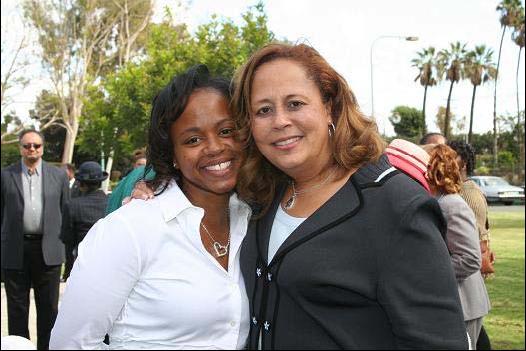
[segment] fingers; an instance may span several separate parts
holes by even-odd
[[[125,197],[122,201],[121,205],[125,205],[131,201],[132,197],[128,196],[126,197]]]

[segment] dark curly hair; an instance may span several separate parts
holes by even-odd
[[[173,165],[174,159],[174,144],[170,134],[171,126],[181,115],[185,109],[191,94],[198,90],[205,89],[214,90],[223,96],[230,102],[231,98],[230,81],[224,78],[210,76],[208,68],[201,64],[192,67],[183,73],[175,76],[157,95],[153,100],[150,122],[148,133],[147,160],[143,178],[153,169],[155,173],[154,178],[146,181],[147,185],[159,195],[164,191],[172,180],[180,181],[181,177],[180,170],[176,170]]]
[[[456,151],[457,155],[459,156],[466,167],[467,175],[472,177],[475,166],[475,149],[469,144],[465,142],[456,140],[454,141],[450,141],[448,144],[452,149]]]

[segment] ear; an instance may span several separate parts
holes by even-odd
[[[332,101],[330,100],[324,104],[324,108],[325,108],[327,124],[335,123],[334,122],[332,116]]]

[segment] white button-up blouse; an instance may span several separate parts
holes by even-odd
[[[202,244],[199,229],[204,210],[191,204],[176,184],[172,184],[164,193],[149,201],[134,200],[95,224],[80,245],[78,257],[68,281],[51,336],[50,349],[86,349],[107,348],[102,342],[106,333],[110,335],[110,349],[239,349],[244,348],[249,328],[248,301],[239,264],[240,245],[245,235],[251,211],[248,205],[237,198],[235,194],[230,197],[230,221],[231,239],[228,272],[208,253]]]

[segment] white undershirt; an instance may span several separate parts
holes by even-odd
[[[269,242],[268,255],[268,262],[270,263],[275,254],[283,243],[292,233],[306,218],[293,217],[288,214],[279,206],[276,214],[274,220],[272,228]]]
[[[231,236],[228,270],[224,269],[205,249],[200,238],[199,226],[204,213],[203,209],[192,205],[176,185],[172,184],[165,192],[149,201],[134,200],[95,224],[79,247],[79,255],[75,263],[59,308],[58,316],[51,334],[50,349],[84,349],[103,348],[102,340],[107,332],[110,336],[110,349],[239,349],[244,348],[249,328],[249,308],[244,283],[239,264],[240,245],[245,235],[251,211],[249,207],[233,194],[230,199],[230,225]]]

